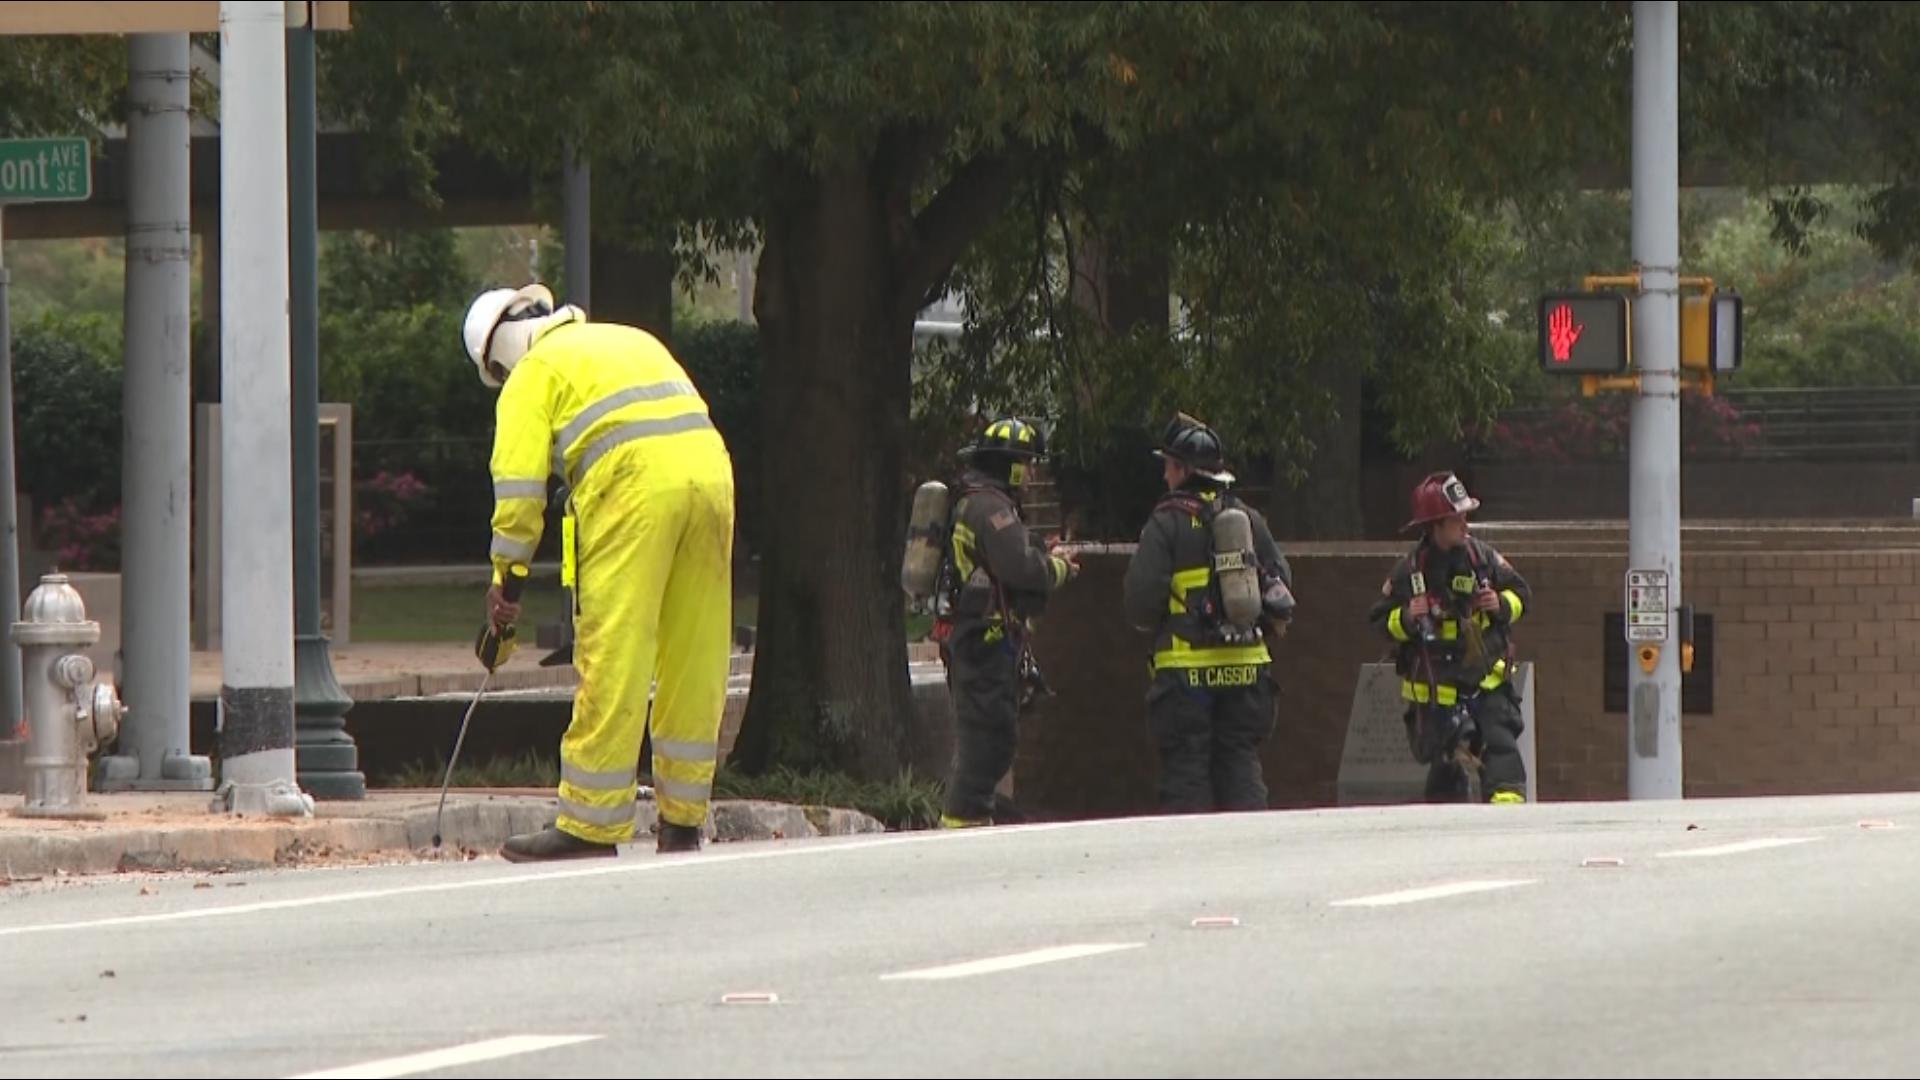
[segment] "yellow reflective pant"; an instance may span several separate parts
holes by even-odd
[[[664,823],[699,827],[707,815],[729,673],[734,492],[731,461],[717,436],[686,435],[661,443],[641,442],[617,448],[594,466],[574,496],[579,548],[574,663],[581,678],[569,727],[562,741],[559,830],[583,839],[605,843],[625,842],[633,837],[639,755],[648,723],[650,690],[658,678],[652,711],[653,785]]]

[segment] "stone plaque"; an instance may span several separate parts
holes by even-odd
[[[1337,798],[1340,806],[1415,803],[1423,801],[1427,768],[1413,759],[1402,718],[1407,707],[1401,695],[1399,679],[1390,663],[1362,664],[1356,686],[1337,782]],[[1513,679],[1520,693],[1524,729],[1519,749],[1528,769],[1528,801],[1537,801],[1538,782],[1535,749],[1535,699],[1531,663],[1520,663]]]

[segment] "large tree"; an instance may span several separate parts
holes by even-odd
[[[1096,449],[1177,402],[1210,411],[1248,447],[1295,466],[1352,429],[1360,379],[1371,376],[1408,442],[1497,401],[1500,389],[1479,342],[1486,309],[1475,295],[1474,209],[1567,182],[1583,163],[1624,161],[1630,5],[1619,3],[815,3],[385,3],[356,10],[357,30],[327,43],[327,104],[388,140],[420,177],[433,145],[456,137],[549,175],[570,143],[594,159],[597,197],[621,200],[624,221],[761,248],[756,306],[764,358],[759,485],[772,530],[763,557],[755,688],[734,760],[751,771],[777,763],[881,775],[897,768],[910,709],[897,571],[904,512],[914,315],[955,287],[978,302],[965,376],[947,384],[968,397],[1057,414],[1067,444]],[[1779,32],[1760,6],[1727,4],[1702,41]],[[1162,323],[1138,283],[1164,279],[1183,291],[1183,317]],[[1134,312],[1070,300],[1083,280],[1118,281]],[[1076,276],[1065,264],[1097,257],[1102,273]],[[1718,74],[1715,93],[1750,76]]]

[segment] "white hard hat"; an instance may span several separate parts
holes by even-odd
[[[498,288],[484,292],[470,305],[463,324],[463,340],[467,354],[478,370],[481,380],[489,387],[498,388],[503,382],[494,373],[489,363],[489,350],[492,363],[509,373],[525,353],[525,348],[507,349],[493,340],[502,321],[529,316],[542,316],[552,312],[556,303],[548,287],[535,283],[518,289]]]

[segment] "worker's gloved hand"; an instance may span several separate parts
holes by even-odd
[[[1262,598],[1262,612],[1270,619],[1283,623],[1292,619],[1296,605],[1295,598],[1287,585],[1276,576],[1264,582]]]
[[[502,628],[489,623],[482,626],[475,644],[475,654],[484,668],[489,672],[495,671],[507,662],[517,648],[517,635],[514,627],[510,625]]]
[[[487,608],[489,621],[493,627],[502,628],[510,627],[518,622],[521,612],[520,604],[514,600],[507,600],[502,585],[494,585],[489,588],[487,595]]]
[[[519,601],[529,573],[525,566],[515,564],[503,578],[503,583],[492,586],[487,593],[488,621],[482,627],[475,646],[476,656],[489,672],[495,671],[511,656],[517,645],[514,627],[521,613]]]

